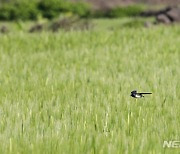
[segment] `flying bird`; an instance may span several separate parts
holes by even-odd
[[[145,92],[139,93],[135,90],[132,91],[130,96],[131,96],[135,98],[140,98],[145,97],[142,95],[151,94],[153,93],[149,92]]]

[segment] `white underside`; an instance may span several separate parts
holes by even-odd
[[[136,98],[141,98],[141,96],[140,95],[136,95]]]

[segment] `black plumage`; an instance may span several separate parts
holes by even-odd
[[[153,93],[149,92],[143,92],[139,93],[135,90],[132,91],[130,96],[134,97],[135,98],[140,98],[145,97],[142,95],[151,94]]]

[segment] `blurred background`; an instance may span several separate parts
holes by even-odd
[[[114,7],[118,5],[125,5],[137,3],[144,3],[150,5],[156,4],[163,5],[161,4],[168,5],[175,5],[180,3],[180,0],[86,0],[86,2],[92,3],[94,7],[98,7],[100,8],[105,6],[108,7]],[[77,0],[72,0],[75,1],[79,1]]]
[[[91,29],[97,25],[108,25],[109,21],[105,21],[104,19],[118,19],[118,22],[113,22],[113,26],[107,27],[111,29],[117,26],[128,27],[137,27],[141,26],[150,27],[153,25],[178,23],[180,20],[180,10],[179,8],[180,0],[83,0],[30,0],[0,0],[0,29],[1,33],[6,33],[13,30],[14,27],[17,30],[23,30],[31,32],[42,31],[51,31],[55,32],[60,29],[69,30],[78,30]],[[97,19],[103,19],[100,23]],[[13,20],[14,25],[9,24],[9,21],[11,24]],[[27,21],[29,22],[27,25]]]

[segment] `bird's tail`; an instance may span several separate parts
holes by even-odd
[[[142,94],[153,94],[150,92],[146,92],[144,93],[139,93]]]

